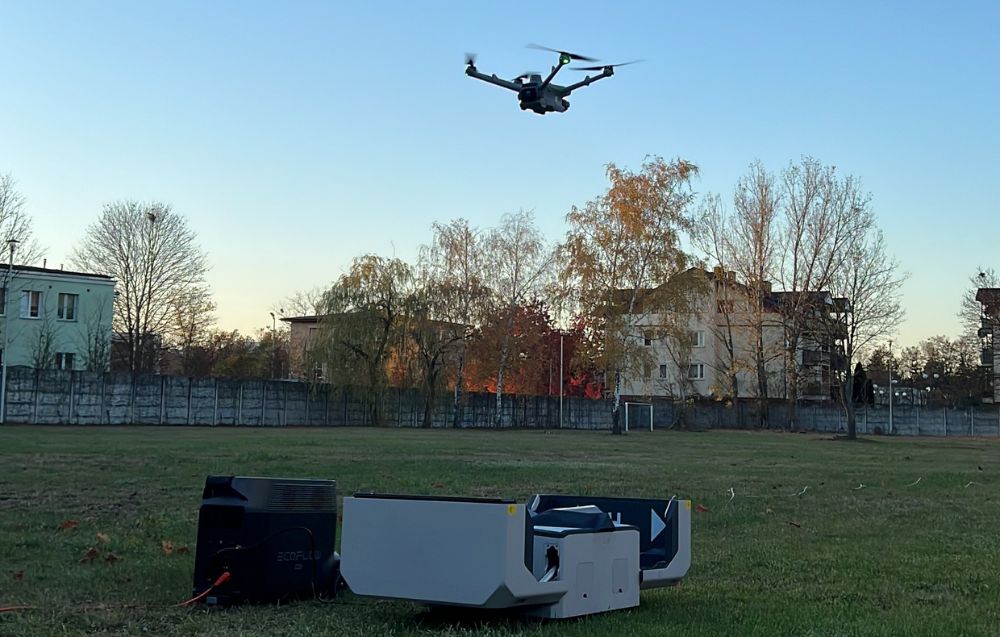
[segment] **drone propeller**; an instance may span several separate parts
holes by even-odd
[[[558,53],[562,56],[565,56],[572,60],[595,62],[598,61],[597,59],[559,50],[554,49],[535,44],[528,44],[527,47],[530,48],[548,51]]]
[[[602,70],[606,68],[614,68],[628,65],[641,62],[645,60],[639,59],[623,63],[599,65],[600,66],[580,67],[568,67],[572,70],[587,71],[598,71]]]
[[[467,66],[475,67],[476,55],[475,53],[468,53],[468,51],[465,55],[465,62]]]
[[[568,67],[572,70],[591,71],[600,71],[604,69],[609,67],[614,68],[618,67],[632,64],[645,61],[641,59],[637,59],[629,62],[586,67]]]

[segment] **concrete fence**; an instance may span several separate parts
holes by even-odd
[[[8,371],[6,418],[7,423],[97,425],[126,425],[354,426],[371,424],[366,393],[356,388],[278,380],[268,381],[60,371],[12,367]],[[728,403],[708,401],[684,407],[665,399],[627,399],[629,430],[649,430],[651,409],[653,428],[753,428],[757,425],[756,402],[751,400]],[[593,429],[610,429],[611,417],[609,401],[564,397],[561,420],[559,396],[507,396],[501,405],[503,427]],[[900,435],[1000,437],[1000,405],[958,410],[895,406],[890,429]],[[381,402],[382,424],[391,427],[419,427],[423,423],[424,397],[417,389],[389,388]],[[846,430],[846,416],[838,405],[800,403],[797,413],[798,427],[806,431],[839,432]],[[466,393],[460,426],[471,428],[494,427],[497,406],[494,393]],[[858,409],[857,430],[864,434],[890,431],[888,408]],[[432,410],[432,427],[451,427],[454,415],[453,394],[441,391]],[[769,405],[769,426],[777,430],[788,427],[788,404],[776,400]]]

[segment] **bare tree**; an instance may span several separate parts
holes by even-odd
[[[16,253],[17,260],[23,264],[33,264],[41,258],[43,251],[33,236],[32,221],[25,209],[25,200],[22,194],[17,191],[15,179],[9,174],[0,175],[0,245],[12,239],[18,242]]]
[[[572,290],[581,315],[590,317],[596,350],[588,354],[610,375],[613,385],[612,432],[621,434],[620,403],[626,377],[639,377],[652,363],[646,340],[675,334],[686,325],[691,277],[677,277],[688,266],[689,258],[680,245],[681,234],[691,229],[689,208],[693,199],[689,181],[698,172],[695,164],[679,159],[669,162],[656,157],[647,160],[638,173],[609,164],[606,172],[611,185],[604,194],[590,201],[582,208],[573,207],[566,219],[570,227],[563,247],[564,257],[562,279],[567,289]]]
[[[735,273],[725,269],[732,266],[734,259],[730,252],[733,248],[729,233],[729,221],[720,198],[711,194],[706,196],[694,236],[695,243],[706,256],[710,262],[717,265],[712,277],[711,286],[714,290],[716,302],[713,308],[711,303],[702,309],[708,314],[705,321],[716,343],[722,343],[722,352],[712,361],[707,362],[718,374],[726,378],[726,386],[719,385],[716,390],[720,396],[729,396],[734,400],[738,398],[740,390],[739,374],[745,367],[738,345],[739,317],[737,313],[737,303],[743,300],[740,286],[735,280]]]
[[[215,304],[207,286],[193,286],[171,301],[173,318],[173,345],[180,350],[181,370],[184,375],[196,375],[196,368],[202,367],[195,349],[204,346],[209,340],[213,332]]]
[[[48,369],[53,367],[56,359],[56,341],[59,330],[50,316],[46,313],[33,327],[30,363],[34,369]]]
[[[780,194],[774,176],[756,161],[737,184],[734,194],[734,212],[726,224],[728,239],[727,253],[730,260],[724,267],[736,273],[746,284],[746,313],[751,342],[749,357],[756,380],[756,395],[758,403],[758,426],[769,426],[769,407],[771,363],[783,354],[783,343],[773,343],[768,331],[772,327],[771,282],[777,265],[778,251]]]
[[[891,335],[904,319],[905,313],[900,303],[902,285],[908,275],[899,271],[898,263],[888,253],[882,232],[872,225],[865,232],[853,238],[848,248],[849,257],[835,273],[831,282],[831,291],[837,299],[843,299],[828,323],[831,337],[842,340],[847,371],[844,375],[841,396],[847,417],[848,439],[856,438],[856,414],[854,397],[853,376],[850,372],[853,363],[877,340]]]
[[[317,286],[312,288],[304,290],[298,290],[280,302],[273,305],[271,309],[282,316],[314,316],[319,314],[322,306],[323,296],[324,291],[321,287]]]
[[[515,214],[503,215],[500,226],[489,231],[485,239],[485,253],[490,262],[490,267],[486,269],[486,280],[490,295],[488,302],[491,311],[507,324],[496,353],[496,426],[502,426],[502,396],[504,388],[504,376],[508,365],[516,313],[519,307],[540,296],[546,287],[555,255],[554,250],[548,246],[534,222],[532,212],[521,211]]]
[[[111,359],[111,339],[112,326],[102,318],[110,315],[105,301],[100,304],[90,308],[83,320],[83,327],[78,336],[83,342],[78,344],[78,349],[81,353],[81,362],[84,369],[93,372],[105,372],[109,370]]]
[[[114,330],[120,334],[126,344],[128,369],[133,372],[151,372],[153,365],[149,352],[176,336],[175,309],[194,292],[205,287],[205,275],[208,268],[206,255],[197,244],[195,233],[189,228],[185,219],[163,203],[144,203],[128,200],[107,204],[96,222],[89,227],[85,236],[73,253],[73,263],[80,269],[111,275],[117,282],[114,310]]]
[[[440,318],[464,327],[457,347],[454,392],[453,427],[459,427],[463,420],[463,396],[465,381],[467,351],[474,327],[480,320],[484,303],[487,298],[487,290],[484,282],[483,235],[465,219],[458,218],[446,225],[434,223],[432,242],[421,250],[421,267],[425,270],[428,283],[438,290],[444,302],[438,304],[437,312]]]
[[[800,374],[804,361],[798,355],[804,339],[816,333],[815,326],[829,310],[824,305],[824,297],[820,293],[826,290],[848,256],[847,247],[859,236],[863,236],[874,221],[868,209],[870,197],[862,192],[858,180],[851,176],[839,177],[834,166],[826,166],[812,158],[805,158],[798,164],[790,164],[780,179],[781,238],[780,264],[777,270],[777,279],[783,292],[778,297],[778,314],[784,330],[786,368],[788,373],[789,427],[794,431],[797,427],[797,408],[800,386]]]

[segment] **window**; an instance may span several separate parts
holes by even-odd
[[[643,345],[649,347],[647,346],[651,346],[652,340],[652,332],[648,331],[645,331],[644,334],[643,341]]]
[[[76,321],[78,301],[78,295],[65,293],[58,294],[57,317],[59,319],[69,321]]]
[[[60,352],[55,354],[55,365],[56,369],[67,370],[72,370],[75,356],[74,353],[66,353]]]
[[[734,301],[730,300],[720,299],[717,303],[718,313],[728,314],[734,312]]]
[[[689,365],[688,374],[688,379],[693,380],[700,380],[704,379],[704,364],[698,363],[693,363]]]
[[[704,331],[700,330],[693,330],[689,332],[689,343],[691,347],[705,347],[705,335]]]
[[[23,291],[21,301],[21,309],[20,314],[21,318],[39,318],[41,315],[42,301],[42,291]]]
[[[664,380],[667,376],[667,365],[663,364],[659,365],[659,378]]]

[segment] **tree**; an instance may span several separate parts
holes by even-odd
[[[83,342],[78,344],[83,367],[88,371],[97,372],[107,372],[111,362],[111,326],[102,318],[109,315],[106,301],[100,304],[89,307],[85,315],[81,317],[83,321],[83,327],[79,335]]]
[[[457,291],[447,285],[443,285],[425,276],[415,290],[410,294],[405,303],[405,333],[413,349],[419,382],[424,399],[424,410],[421,427],[431,428],[436,398],[445,371],[456,351],[456,345],[464,341],[467,326],[442,319],[447,313],[443,310],[454,306],[452,295]]]
[[[387,366],[391,356],[405,336],[404,327],[407,300],[411,293],[413,275],[410,267],[400,259],[366,255],[354,259],[350,271],[341,276],[324,295],[317,336],[310,351],[311,366],[322,366],[331,382],[358,385],[365,389],[369,415],[373,425],[382,425],[381,406],[388,380]]]
[[[723,236],[724,248],[718,256],[729,260],[719,262],[725,272],[731,272],[745,282],[743,292],[746,302],[729,304],[729,313],[736,312],[748,332],[748,350],[743,358],[756,381],[754,388],[757,400],[758,427],[769,426],[769,399],[772,362],[784,355],[784,344],[768,336],[774,323],[771,317],[771,281],[778,263],[778,249],[777,240],[781,232],[779,217],[781,200],[775,178],[759,162],[755,162],[737,183],[734,193],[732,214],[728,217],[719,211],[714,222],[720,229],[715,231]]]
[[[781,236],[780,264],[777,271],[777,279],[784,293],[780,295],[779,315],[783,326],[788,375],[789,427],[795,431],[802,360],[797,355],[804,338],[813,331],[816,321],[829,311],[824,306],[824,297],[819,293],[827,289],[849,255],[846,250],[858,236],[863,236],[874,221],[868,209],[870,197],[861,191],[859,181],[851,176],[839,177],[834,166],[826,166],[812,158],[803,158],[799,164],[790,164],[783,173],[780,182]]]
[[[900,272],[897,261],[889,255],[882,232],[872,224],[865,232],[853,237],[848,249],[849,257],[836,272],[831,282],[831,291],[836,299],[842,299],[828,323],[830,338],[841,341],[848,368],[873,343],[892,334],[906,316],[900,302],[902,285],[908,275]],[[856,439],[856,411],[853,396],[853,374],[845,373],[842,386],[841,401],[846,411],[848,439]],[[869,365],[869,376],[874,379],[877,365],[874,356]]]
[[[213,314],[216,307],[207,286],[193,286],[171,302],[173,327],[173,345],[180,350],[181,371],[184,375],[193,376],[199,375],[195,354],[195,349],[205,345],[212,334],[212,327],[215,321]]]
[[[43,251],[33,236],[32,220],[25,210],[25,198],[16,190],[16,182],[9,173],[0,176],[0,244],[5,246],[7,241],[12,239],[18,242],[15,254],[17,261],[22,264],[33,264],[41,258]],[[5,250],[3,256],[7,256]]]
[[[530,300],[539,297],[545,288],[555,253],[545,242],[530,212],[522,211],[515,214],[503,215],[500,226],[489,231],[485,239],[485,254],[491,265],[487,271],[486,286],[491,292],[486,303],[492,315],[499,318],[504,327],[498,340],[495,361],[496,371],[496,408],[495,423],[498,427],[502,425],[502,395],[504,391],[505,375],[509,363],[515,322],[518,308]]]
[[[148,203],[127,200],[107,204],[96,222],[91,225],[73,254],[73,264],[80,269],[110,275],[117,281],[113,317],[113,327],[123,340],[127,351],[127,367],[130,372],[153,372],[154,361],[148,353],[177,336],[176,309],[206,287],[207,257],[198,245],[196,235],[188,226],[186,219],[164,204],[156,202]]]
[[[648,348],[644,347],[642,329],[655,314],[665,322],[657,327],[666,332],[676,332],[690,307],[686,278],[675,276],[685,270],[690,259],[680,246],[681,234],[691,228],[689,210],[693,197],[689,182],[697,172],[696,165],[681,159],[667,162],[658,156],[646,160],[638,173],[609,164],[606,172],[610,185],[604,194],[569,212],[566,219],[570,227],[563,246],[564,260],[561,277],[566,288],[572,291],[580,314],[592,317],[592,328],[596,333],[589,356],[612,377],[613,395],[612,408],[612,433],[621,434],[620,405],[625,374],[638,376],[642,368],[650,363]]]
[[[422,248],[420,262],[429,284],[434,286],[441,300],[437,305],[438,318],[463,327],[456,354],[456,367],[453,402],[453,427],[459,427],[463,419],[463,396],[466,368],[466,355],[473,329],[480,319],[488,291],[484,282],[483,235],[465,219],[458,218],[446,225],[434,223],[431,244]]]

